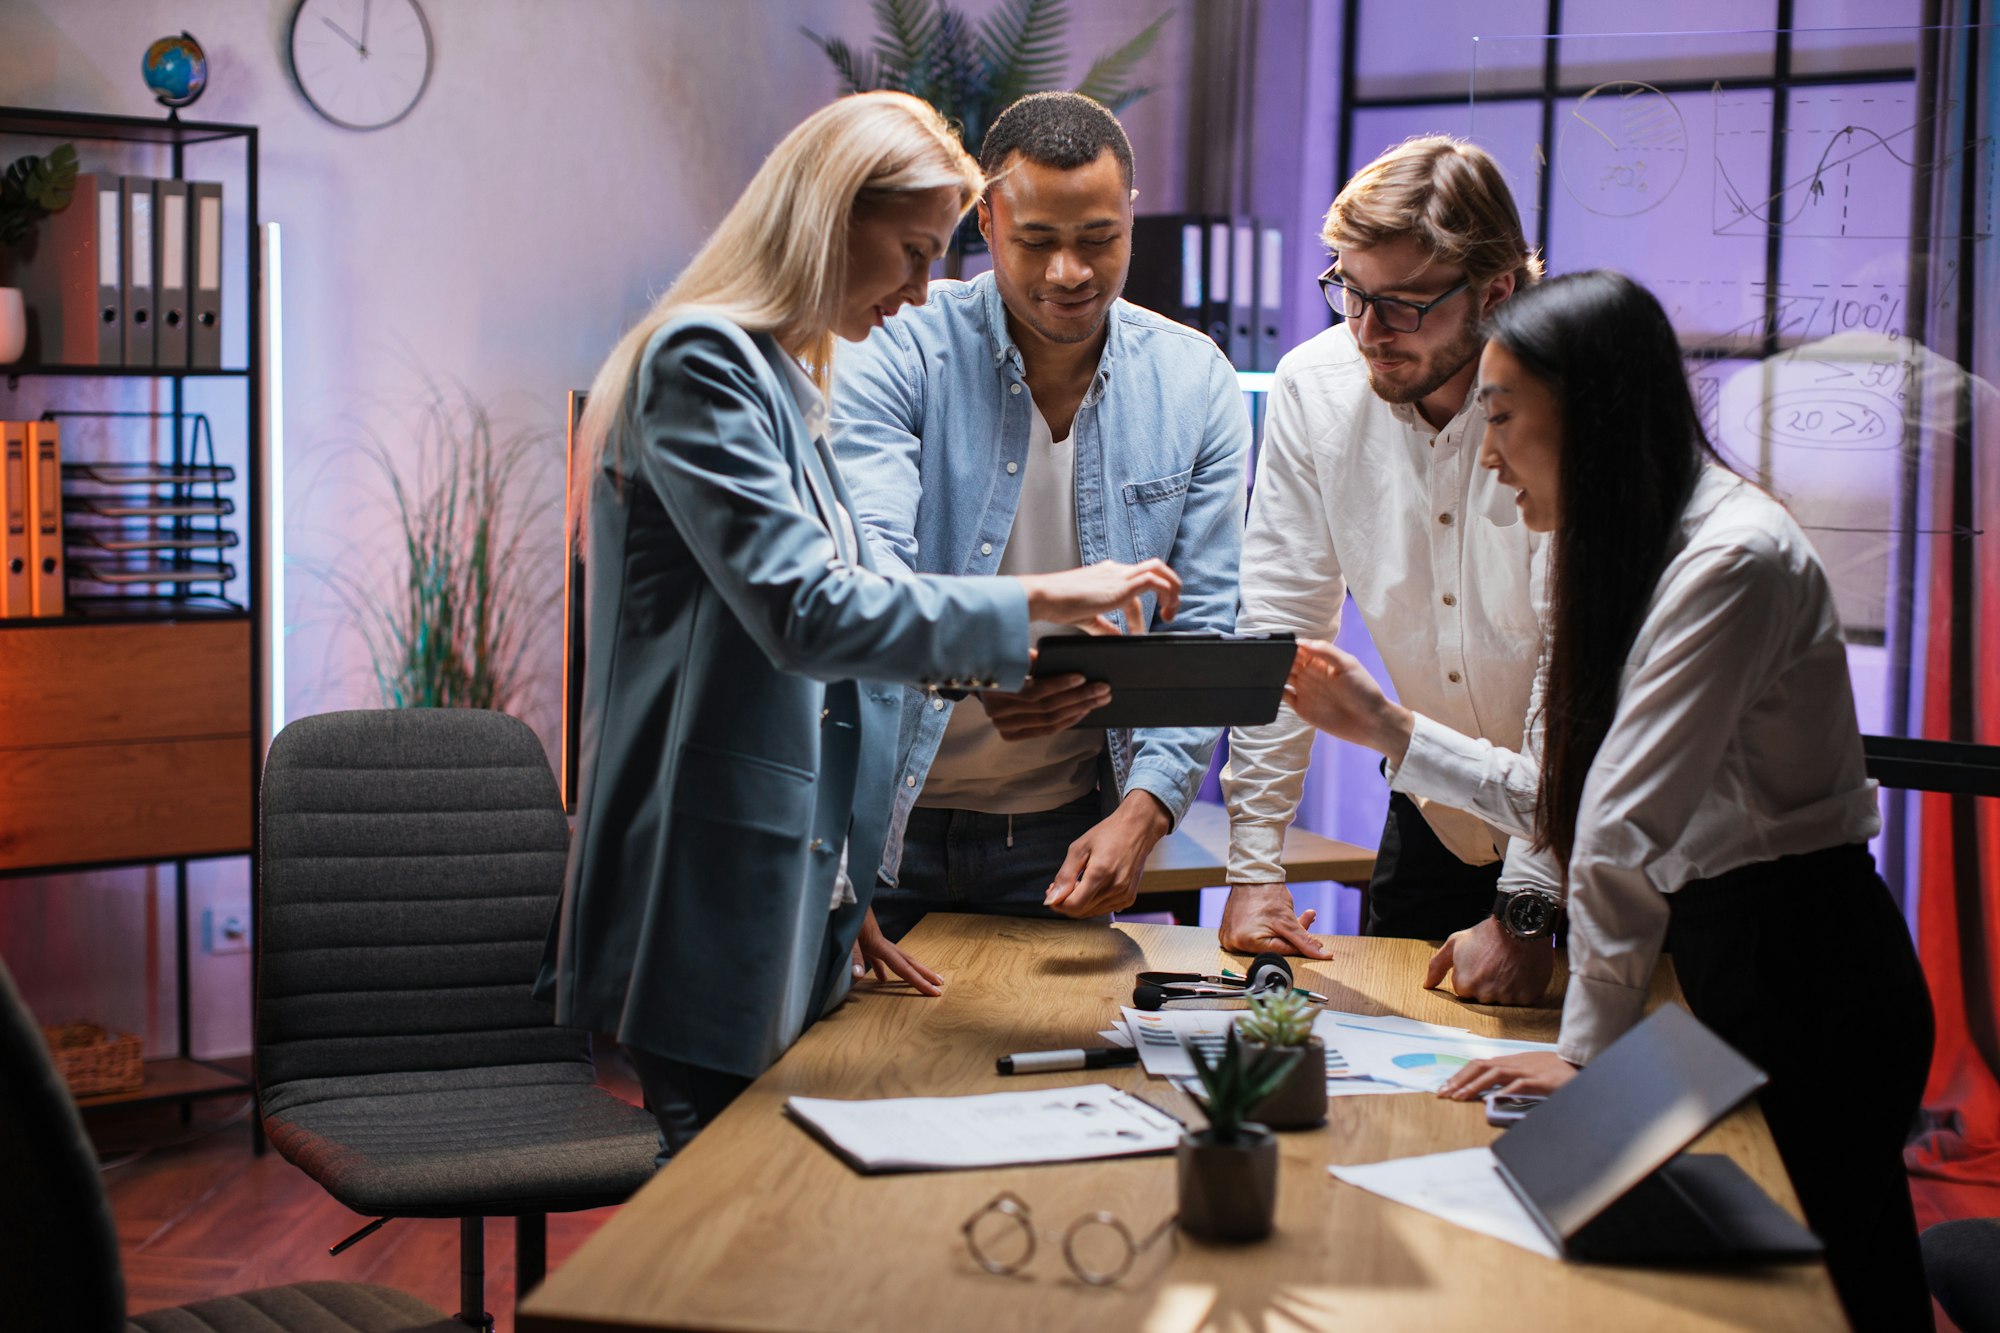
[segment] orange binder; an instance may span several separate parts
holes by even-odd
[[[30,512],[27,422],[0,422],[0,617],[24,617],[32,614],[29,569],[29,518]]]
[[[30,509],[29,550],[32,614],[39,617],[63,615],[64,611],[63,509],[60,482],[60,448],[59,425],[53,421],[27,422]]]

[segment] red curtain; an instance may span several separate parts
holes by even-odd
[[[1983,1198],[1965,1197],[1954,1213],[2000,1214],[2000,930],[2000,798],[1927,793],[1921,799],[1917,937],[1937,1016],[1937,1039],[1925,1102],[1927,1127],[1906,1154],[1913,1173],[1955,1185],[1982,1187]],[[1940,458],[1929,554],[1928,615],[1923,652],[1925,686],[1920,735],[2000,746],[2000,515],[2000,394],[1980,375],[1960,375],[1956,425],[1946,457]],[[1972,304],[1979,311],[1993,311],[2000,272],[1986,262]],[[1973,335],[1976,367],[1987,371],[1996,354],[1991,323]]]

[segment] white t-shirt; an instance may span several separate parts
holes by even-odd
[[[1097,786],[1096,761],[1105,744],[1102,730],[1073,728],[1050,736],[1008,742],[1001,737],[975,697],[954,704],[933,700],[954,710],[916,803],[919,807],[963,809],[995,814],[1025,814],[1053,809],[1083,798]],[[998,570],[1001,575],[1039,574],[1074,568],[1081,563],[1075,496],[1073,435],[1057,442],[1038,408],[1032,414],[1019,503]],[[1069,632],[1069,627],[1032,621],[1030,634],[1037,640],[1049,633]]]

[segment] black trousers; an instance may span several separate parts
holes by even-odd
[[[1771,1077],[1758,1099],[1809,1224],[1826,1245],[1829,1269],[1847,1314],[1857,1330],[1929,1329],[1932,1320],[1902,1152],[1927,1079],[1933,1044],[1933,1017],[1928,990],[1905,924],[1863,845],[1847,845],[1739,868],[1668,895],[1671,913],[1666,944],[1691,1012]]]
[[[1369,888],[1364,934],[1441,941],[1453,932],[1476,925],[1490,915],[1503,865],[1498,861],[1477,867],[1461,860],[1439,840],[1414,802],[1402,793],[1392,792],[1385,824]]]
[[[691,1142],[697,1133],[725,1109],[753,1081],[749,1078],[660,1056],[626,1044],[623,1048],[639,1078],[647,1107],[659,1124],[660,1146],[655,1166],[663,1166]]]

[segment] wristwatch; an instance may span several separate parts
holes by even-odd
[[[1545,889],[1536,888],[1500,889],[1496,894],[1491,914],[1511,934],[1518,939],[1537,939],[1551,936],[1563,909],[1563,901],[1560,895]]]

